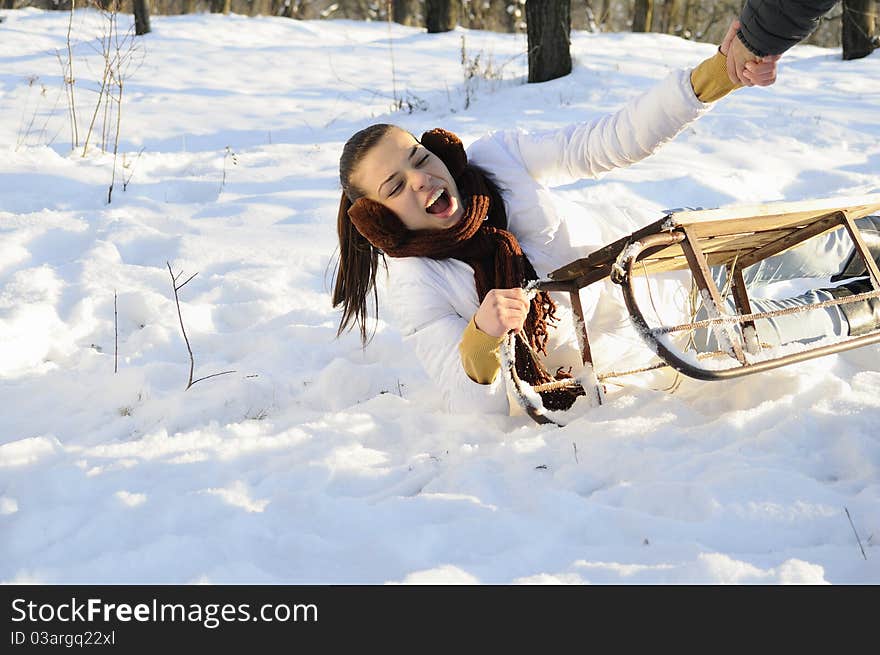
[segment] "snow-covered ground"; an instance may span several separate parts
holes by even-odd
[[[727,383],[684,382],[675,394],[627,388],[563,428],[538,426],[521,417],[449,415],[397,331],[383,322],[366,353],[352,334],[335,340],[337,317],[328,295],[338,195],[337,157],[347,136],[373,121],[395,122],[416,133],[440,125],[470,141],[492,128],[550,128],[605,113],[676,68],[695,65],[715,47],[652,34],[573,34],[574,73],[548,84],[524,85],[526,37],[459,30],[438,36],[398,25],[213,15],[154,16],[125,80],[117,187],[107,205],[113,157],[98,150],[71,152],[70,123],[57,51],[66,60],[67,14],[20,10],[0,12],[0,415],[0,581],[56,583],[727,583],[880,583],[880,347],[870,347]],[[558,191],[573,202],[666,208],[880,193],[880,55],[843,63],[839,51],[799,45],[785,56],[774,88],[740,90],[657,155],[627,170]],[[73,24],[75,93],[81,139],[92,116],[101,72],[99,14],[78,11]],[[181,291],[181,309],[195,358],[195,378],[234,369],[184,390],[190,370],[165,262],[192,279]],[[462,38],[469,57],[492,64],[496,79],[463,79]],[[118,318],[118,373],[114,372],[114,293]]]

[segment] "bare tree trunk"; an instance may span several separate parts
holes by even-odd
[[[599,24],[600,20],[596,12],[593,7],[593,0],[585,0],[585,6],[586,22],[587,30],[594,33],[600,31]]]
[[[250,3],[252,7],[251,11],[251,15],[272,16],[272,4],[271,0],[254,0]],[[294,0],[291,0],[291,6],[288,8],[290,12],[289,16],[293,17],[294,6],[293,8]]]
[[[634,9],[632,29],[633,32],[650,32],[653,18],[653,0],[635,0],[634,5]]]
[[[392,0],[392,20],[400,24],[412,26],[416,24],[416,17],[417,9],[414,5],[418,4],[412,0]]]
[[[685,6],[682,20],[683,36],[692,35],[694,31],[691,24],[692,20],[692,15],[695,0],[685,0]]]
[[[143,35],[148,33],[151,31],[150,24],[150,15],[149,0],[133,0],[133,10],[135,26],[135,35]]]
[[[528,83],[543,82],[561,77],[570,73],[572,69],[570,50],[570,0],[527,0],[526,5],[528,56]]]
[[[612,31],[611,27],[612,23],[612,12],[613,0],[600,0],[597,10],[598,12],[598,21],[600,30]]]
[[[660,32],[670,34],[674,33],[678,16],[680,9],[678,0],[664,0],[662,9],[660,15]]]
[[[862,58],[868,55],[879,46],[877,30],[877,4],[875,0],[843,0],[842,31],[843,60],[849,60]]]
[[[457,2],[453,0],[425,0],[425,22],[428,33],[437,33],[450,31],[454,29],[456,24],[456,14]]]

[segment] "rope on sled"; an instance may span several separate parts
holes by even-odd
[[[880,291],[871,291],[840,298],[823,301],[804,306],[797,306],[773,311],[721,317],[706,319],[700,321],[673,326],[667,326],[650,329],[653,334],[660,335],[702,328],[724,323],[738,323],[793,314],[810,310],[839,305],[853,303],[880,296]]]

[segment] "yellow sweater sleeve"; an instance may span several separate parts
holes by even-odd
[[[707,59],[691,71],[691,83],[695,93],[699,100],[705,103],[713,102],[721,98],[742,85],[731,83],[727,73],[727,57],[718,50],[714,56]]]
[[[497,376],[500,369],[499,347],[503,342],[505,337],[493,337],[480,330],[472,317],[463,333],[459,348],[463,368],[470,379],[481,384],[491,384]]]

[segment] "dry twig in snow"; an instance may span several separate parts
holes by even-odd
[[[194,274],[188,278],[181,284],[177,284],[177,280],[182,276],[183,272],[174,275],[170,263],[166,262],[166,264],[172,279],[172,286],[180,324],[185,343],[189,354],[190,362],[190,367],[188,383],[185,389],[186,391],[196,383],[203,380],[222,375],[236,372],[237,371],[231,370],[213,374],[193,380],[194,364],[194,357],[185,329],[181,312],[178,291],[195,277],[198,273]]]

